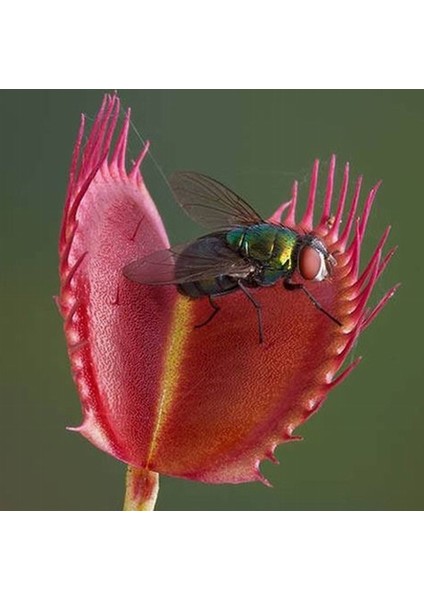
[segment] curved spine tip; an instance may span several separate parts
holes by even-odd
[[[132,178],[136,176],[139,172],[139,170],[150,148],[150,142],[151,141],[147,140],[144,145],[139,155],[135,161],[132,167],[130,174],[130,178]]]
[[[78,426],[67,426],[64,428],[68,431],[80,433],[83,428],[83,424],[82,424]]]
[[[348,337],[348,340],[345,346],[338,356],[336,360],[337,370],[341,368],[346,359],[357,342],[359,338],[360,328],[357,323],[354,327],[351,333]],[[331,381],[329,383],[331,386]]]
[[[98,172],[107,155],[107,151],[101,158],[96,166],[92,170],[85,180],[83,185],[76,195],[76,196],[69,208],[69,211],[67,215],[67,223],[75,223],[76,215],[81,202],[94,178]]]
[[[329,231],[328,238],[330,243],[334,243],[337,239],[339,231],[343,216],[347,194],[349,182],[350,165],[348,161],[345,165],[344,170],[343,178],[341,186],[340,193],[337,205],[337,209],[333,224]]]
[[[336,155],[332,154],[328,171],[326,191],[323,206],[320,223],[320,226],[324,226],[327,225],[331,215],[331,209],[332,201],[334,186],[334,180],[336,165]]]
[[[67,222],[65,228],[66,238],[63,246],[61,249],[60,263],[60,267],[61,275],[63,275],[69,267],[69,257],[72,244],[77,228],[77,222],[75,222],[70,225],[69,226]]]
[[[349,247],[346,251],[348,258],[347,264],[349,265],[349,275],[351,275],[356,279],[359,269],[361,248],[361,244],[359,219],[358,217],[355,224],[355,234]]]
[[[390,261],[396,252],[398,248],[398,244],[390,250],[389,251],[381,263],[377,277],[378,278],[384,271]]]
[[[69,308],[66,314],[64,321],[64,327],[66,330],[70,327],[72,326],[72,320],[74,316],[78,310],[81,306],[81,302],[80,300],[76,300]]]
[[[375,263],[378,259],[378,255],[381,259],[381,251],[384,246],[386,242],[392,226],[388,226],[384,232],[377,245],[368,263],[360,276],[357,281],[356,287],[359,291],[367,279],[369,274],[374,267]],[[388,254],[383,261],[379,268],[379,272],[378,276],[383,272],[384,268],[394,254],[395,248],[393,248]]]
[[[284,441],[287,442],[294,442],[303,441],[303,436],[299,435],[288,435],[288,437],[286,437]]]
[[[87,190],[97,173],[107,160],[113,135],[116,129],[117,122],[119,115],[120,103],[119,98],[115,96],[104,101],[100,110],[93,124],[91,132],[84,150],[83,160],[78,173],[78,179],[85,181],[79,190],[75,190],[75,180],[70,191],[70,200],[65,213],[65,218],[68,225],[74,221],[79,206]]]
[[[126,174],[125,163],[125,159],[127,147],[130,122],[130,116],[131,112],[128,107],[122,127],[117,141],[115,147],[112,157],[110,160],[110,166],[112,169],[116,168],[122,177]]]
[[[361,356],[356,359],[340,374],[330,383],[328,385],[329,389],[333,389],[334,388],[345,380],[350,374],[359,364],[362,360],[362,356]]]
[[[81,114],[80,123],[74,148],[72,155],[70,171],[66,195],[65,203],[62,220],[60,234],[60,249],[61,251],[66,243],[67,233],[68,213],[72,202],[73,192],[79,173],[79,164],[82,141],[85,129],[85,115]]]
[[[113,135],[116,129],[117,122],[119,117],[120,107],[120,103],[119,99],[116,95],[115,98],[112,98],[110,111],[108,115],[107,123],[105,127],[104,138],[99,140],[103,143],[103,147],[106,149],[103,153],[104,158],[102,162],[104,162],[106,159],[110,149]]]
[[[62,289],[65,290],[68,288],[76,272],[82,263],[88,252],[86,251],[81,254],[81,255],[75,262],[71,268],[70,269],[62,285]]]
[[[53,295],[52,298],[60,314],[61,314],[61,307],[60,300],[58,295]]]
[[[348,215],[346,225],[339,239],[338,244],[341,251],[344,251],[346,247],[351,231],[353,223],[356,213],[363,180],[362,176],[359,176],[356,181],[354,193]]]
[[[365,202],[364,208],[362,214],[360,218],[360,231],[361,241],[363,239],[373,204],[382,181],[380,180],[370,191]]]
[[[364,321],[361,326],[361,331],[364,331],[373,321],[381,311],[387,303],[394,295],[401,284],[398,283],[392,287],[380,300]]]
[[[267,487],[272,488],[273,486],[271,482],[258,470],[257,469],[255,476],[256,481],[260,482],[261,483]]]
[[[377,279],[378,275],[379,269],[378,269],[381,258],[381,248],[377,254],[377,258],[369,275],[368,281],[367,282],[359,294],[357,298],[357,303],[355,309],[351,314],[351,316],[355,315],[359,315],[365,308],[367,302],[371,294]]]
[[[284,224],[290,227],[294,227],[296,224],[296,211],[298,195],[298,182],[299,181],[295,180],[292,186],[291,197],[288,214],[284,222]]]
[[[281,224],[283,220],[283,215],[285,211],[289,208],[292,202],[291,199],[290,201],[282,203],[273,214],[270,219],[270,220],[275,222],[276,223]]]
[[[269,451],[265,453],[265,458],[274,464],[279,465],[280,463],[276,456],[274,455],[273,451]]]
[[[319,167],[320,163],[318,159],[315,159],[312,170],[311,174],[311,178],[308,197],[307,204],[304,214],[300,221],[300,226],[306,230],[309,231],[313,229],[313,222],[317,188],[319,171]]]

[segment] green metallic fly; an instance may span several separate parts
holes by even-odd
[[[336,262],[320,238],[311,233],[302,235],[287,226],[266,222],[238,195],[219,182],[204,175],[192,172],[178,172],[171,177],[170,184],[177,201],[192,220],[214,231],[186,244],[155,252],[140,260],[136,260],[124,268],[124,274],[128,279],[143,284],[156,285],[175,284],[181,294],[194,298],[208,297],[213,311],[207,320],[196,326],[201,327],[209,323],[221,309],[214,299],[240,289],[254,306],[257,313],[260,343],[264,342],[261,305],[248,289],[274,285],[280,278],[286,290],[302,290],[308,297],[317,309],[339,325],[339,321],[323,308],[302,283],[293,283],[292,278],[297,271],[305,281],[322,281],[330,275]]]

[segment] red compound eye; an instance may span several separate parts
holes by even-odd
[[[299,270],[302,277],[306,280],[312,280],[316,279],[320,272],[322,268],[323,258],[322,254],[316,249],[311,246],[305,246],[300,250],[299,259]]]

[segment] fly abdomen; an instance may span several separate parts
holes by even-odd
[[[182,294],[193,298],[197,298],[205,296],[212,296],[223,295],[232,291],[238,287],[237,281],[233,278],[225,275],[221,275],[215,278],[183,283],[178,285],[178,289]]]
[[[230,264],[237,261],[239,255],[228,247],[224,233],[215,233],[215,234],[197,239],[185,249],[183,253],[177,258],[175,266],[175,275],[177,280],[195,266],[198,273],[198,278],[191,277],[189,281],[181,281],[177,286],[180,293],[193,298],[222,295],[234,290],[237,286],[237,278],[224,274]],[[208,273],[212,269],[218,272],[212,276]],[[205,275],[200,274],[203,269]],[[220,264],[222,269],[219,273]]]

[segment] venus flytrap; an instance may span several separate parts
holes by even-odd
[[[367,306],[371,291],[395,251],[382,255],[389,229],[385,231],[365,270],[359,272],[360,251],[378,184],[368,193],[362,212],[358,213],[361,179],[357,181],[347,210],[349,166],[345,166],[343,180],[333,208],[335,157],[330,162],[322,211],[317,220],[314,214],[318,176],[318,160],[314,164],[306,210],[300,219],[296,220],[297,184],[293,187],[292,199],[277,210],[269,221],[294,229],[300,234],[314,232],[337,261],[330,278],[308,284],[309,291],[334,319],[319,311],[303,293],[285,290],[281,284],[253,290],[261,306],[265,332],[264,343],[258,343],[258,318],[240,291],[220,297],[220,314],[203,327],[195,327],[209,318],[211,307],[206,297],[194,300],[179,294],[175,285],[141,285],[128,280],[123,274],[124,266],[169,246],[164,227],[139,171],[148,148],[147,144],[128,171],[126,164],[127,137],[130,121],[129,111],[114,143],[120,106],[118,96],[106,96],[85,144],[83,118],[73,156],[59,244],[61,289],[58,302],[63,319],[72,372],[82,404],[83,424],[73,428],[100,449],[129,465],[125,508],[129,510],[152,510],[155,504],[159,473],[211,483],[267,482],[259,468],[264,459],[275,461],[275,446],[295,439],[294,430],[318,410],[328,393],[354,369],[358,359],[343,371],[343,364],[361,332],[373,321],[397,288],[390,289],[372,310]]]

